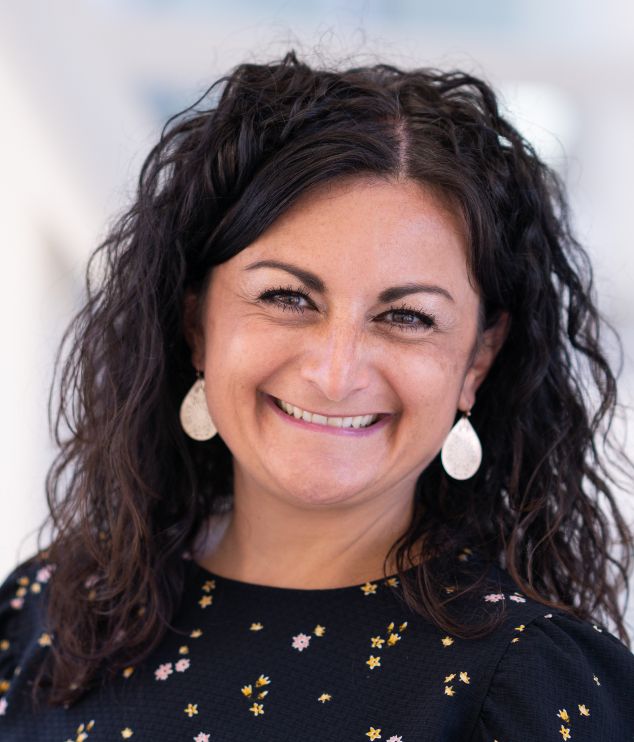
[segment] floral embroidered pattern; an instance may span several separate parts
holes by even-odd
[[[562,722],[558,731],[561,735],[563,740],[567,740],[571,739],[572,720],[567,710],[565,709],[559,709],[556,715],[559,718],[569,726],[565,726]],[[578,704],[579,716],[582,717],[590,717],[590,709],[584,704]]]
[[[168,662],[160,665],[154,672],[155,678],[157,680],[166,680],[173,672],[172,663]]]
[[[385,638],[379,635],[370,638],[371,647],[381,650],[384,647],[393,647],[402,639],[401,635],[406,629],[408,625],[407,621],[402,622],[398,628],[398,633],[395,629],[395,624],[393,621],[388,624],[386,629]],[[371,654],[369,658],[366,662],[370,669],[373,669],[381,666],[381,662],[380,657]]]
[[[371,740],[377,740],[381,739],[381,728],[375,728],[371,726],[369,730],[366,734]],[[385,742],[404,742],[402,736],[392,735]]]
[[[95,724],[95,720],[92,720],[87,723],[82,723],[77,727],[75,739],[74,740],[69,738],[64,742],[83,742],[88,739],[89,733],[93,728]]]
[[[444,694],[450,696],[455,696],[455,691],[452,682],[458,676],[458,682],[461,682],[465,684],[470,684],[471,679],[466,671],[460,671],[457,673],[451,673],[444,678]]]
[[[268,690],[256,690],[270,684],[271,682],[268,676],[261,674],[254,684],[245,685],[241,689],[242,694],[248,699],[253,702],[249,709],[255,716],[264,715],[264,704],[258,702],[265,698],[268,693]]]
[[[206,608],[212,604],[214,595],[210,594],[216,587],[216,581],[213,579],[209,579],[204,582],[201,587],[203,594],[198,602],[201,608]]]
[[[292,647],[297,650],[301,652],[308,647],[310,642],[311,636],[303,633],[295,635],[292,639]]]

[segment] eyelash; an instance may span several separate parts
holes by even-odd
[[[303,313],[306,308],[280,302],[274,297],[279,296],[299,296],[312,303],[310,293],[302,289],[289,286],[281,286],[264,291],[258,298],[259,301],[281,307],[284,312],[289,309],[292,311]],[[392,306],[383,314],[388,314],[391,312],[413,316],[420,320],[423,324],[423,329],[431,329],[437,327],[436,319],[433,315],[423,313],[403,303],[399,307]],[[422,325],[402,324],[397,322],[390,325],[404,332],[411,331],[416,332]]]

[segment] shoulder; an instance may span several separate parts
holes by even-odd
[[[626,646],[605,627],[579,619],[567,613],[552,610],[515,592],[507,593],[489,593],[491,601],[507,601],[515,595],[513,610],[509,611],[488,684],[470,742],[555,739],[599,742],[634,740],[634,712],[630,701],[634,688],[634,656]]]
[[[45,631],[45,612],[46,586],[54,571],[54,565],[48,563],[45,551],[32,556],[15,567],[4,579],[0,585],[0,715],[4,715],[18,677],[28,664],[46,647],[51,645],[51,636]]]

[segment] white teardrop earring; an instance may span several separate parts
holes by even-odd
[[[198,441],[202,441],[210,439],[217,434],[217,430],[209,413],[205,393],[204,379],[200,371],[196,370],[197,379],[187,393],[181,404],[179,416],[182,428],[189,437]]]
[[[470,410],[464,414],[453,427],[446,438],[441,450],[441,463],[447,474],[455,480],[464,480],[470,478],[478,471],[482,458],[482,449],[480,441],[475,430],[468,419],[470,415]]]

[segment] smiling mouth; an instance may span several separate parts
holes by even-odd
[[[310,423],[346,429],[365,428],[370,427],[386,415],[380,413],[355,416],[326,416],[304,410],[271,395],[271,396],[277,407],[290,416]]]

